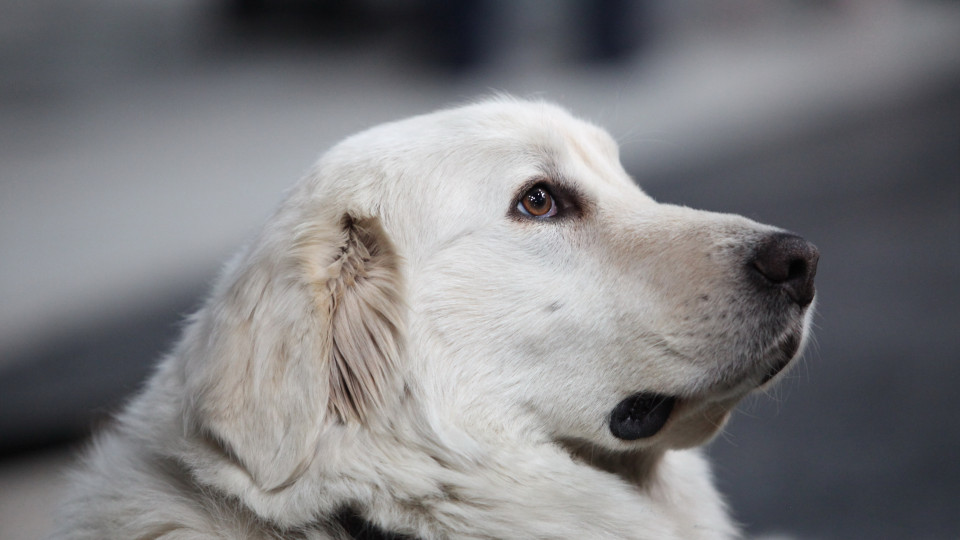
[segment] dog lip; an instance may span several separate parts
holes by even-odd
[[[630,396],[618,403],[610,413],[609,428],[614,436],[622,440],[630,441],[654,436],[662,429],[669,419],[678,398],[652,393],[638,393]]]
[[[791,333],[785,337],[783,341],[776,348],[777,355],[764,376],[760,382],[760,386],[764,385],[775,377],[787,367],[799,350],[801,342],[801,337],[799,333]]]
[[[759,385],[757,386],[762,386],[774,378],[788,366],[793,357],[786,357],[777,360],[764,375]]]

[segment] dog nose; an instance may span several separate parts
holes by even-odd
[[[815,292],[814,279],[820,254],[813,244],[796,235],[788,233],[775,233],[764,239],[759,245],[754,254],[750,264],[762,277],[767,285],[783,290],[798,306],[805,307],[812,302]]]

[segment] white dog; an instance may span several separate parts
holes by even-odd
[[[500,98],[372,128],[335,146],[290,194],[256,240],[230,263],[204,307],[191,320],[178,344],[111,430],[98,438],[77,474],[60,537],[81,539],[328,538],[690,539],[738,536],[697,447],[715,435],[740,399],[781,372],[803,346],[813,302],[817,249],[800,238],[740,217],[659,204],[640,191],[619,163],[617,145],[605,132],[550,105]]]

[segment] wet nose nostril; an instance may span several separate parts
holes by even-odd
[[[764,279],[766,285],[771,285],[786,292],[793,301],[803,307],[811,303],[815,294],[814,281],[819,255],[817,247],[798,236],[787,233],[775,233],[763,240],[758,247],[751,261],[752,266]]]

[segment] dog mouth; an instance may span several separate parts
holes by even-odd
[[[623,400],[615,406],[610,415],[609,428],[612,434],[621,440],[630,441],[651,437],[657,434],[668,421],[678,398],[652,393],[636,393]]]
[[[618,403],[610,412],[608,425],[610,433],[615,437],[624,441],[633,441],[649,438],[658,434],[669,421],[680,401],[680,397],[650,392],[638,392],[627,397]],[[744,388],[743,384],[749,384],[751,388],[759,388],[766,384],[787,368],[797,354],[801,346],[802,338],[800,333],[789,333],[777,344],[773,356],[768,362],[766,370],[758,380],[756,374],[736,384],[734,388],[716,392],[712,398],[701,396],[702,399],[685,399],[682,401],[700,402],[723,401],[747,394],[750,390]],[[748,382],[752,378],[753,383]]]
[[[801,334],[798,332],[788,334],[777,346],[776,355],[774,359],[770,364],[767,371],[762,378],[759,386],[762,386],[774,378],[788,366],[799,351],[802,340]]]

